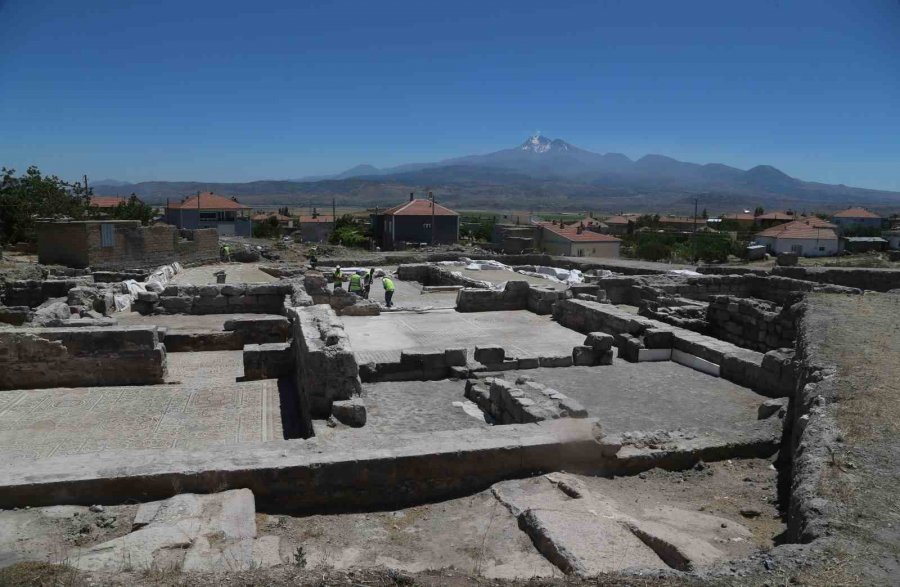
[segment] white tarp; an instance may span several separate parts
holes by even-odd
[[[138,282],[134,280],[126,280],[121,282],[122,294],[114,294],[116,311],[129,311],[132,303],[135,299],[138,293],[154,290],[162,291],[169,282],[176,274],[182,270],[180,263],[173,263],[173,264],[161,266],[149,275],[146,282]],[[148,290],[148,284],[155,284],[151,286],[151,290]]]
[[[568,270],[560,268],[544,266],[535,266],[535,271],[518,271],[522,274],[545,278],[553,281],[570,284],[579,284],[584,282],[584,277],[581,271],[577,269]]]
[[[702,274],[698,272],[692,270],[682,269],[677,270],[671,270],[667,271],[667,274],[671,274],[689,276],[701,276]]]
[[[468,270],[495,270],[512,271],[513,268],[498,261],[490,260],[473,260],[469,258],[463,257],[456,261],[445,261],[436,263],[439,265],[451,267],[462,267]]]

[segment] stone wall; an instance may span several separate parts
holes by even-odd
[[[525,281],[509,280],[502,291],[488,289],[464,288],[457,293],[456,308],[458,312],[473,312],[515,310],[528,310],[541,315],[551,314],[554,302],[567,298],[568,292],[547,287],[534,286]]]
[[[775,397],[783,397],[793,393],[795,382],[789,351],[771,351],[766,354],[746,349],[725,341],[630,313],[613,305],[574,299],[568,299],[557,303],[554,307],[554,317],[559,324],[583,333],[600,332],[614,335],[621,354],[624,347],[633,347],[637,338],[637,347],[659,348],[659,345],[644,345],[644,338],[650,332],[655,337],[666,337],[670,342],[672,349],[698,358],[718,367],[720,376],[764,395]]]
[[[491,377],[483,380],[471,379],[466,381],[465,396],[476,404],[497,424],[522,424],[562,418],[586,418],[588,414],[584,407],[578,402],[555,389],[548,387],[525,378],[518,378],[515,383],[496,377]]]
[[[398,266],[397,275],[398,279],[406,281],[416,281],[425,286],[463,286],[469,288],[489,288],[489,283],[469,278],[445,268],[428,263],[419,263],[417,264],[406,264]]]
[[[775,275],[833,285],[884,292],[900,288],[900,270],[896,269],[839,268],[815,267],[777,267],[772,270]]]
[[[244,346],[242,355],[243,361],[244,375],[238,378],[238,381],[249,381],[267,379],[276,379],[282,377],[291,377],[295,371],[295,355],[289,342],[274,342],[259,344],[248,344]]]
[[[3,297],[3,303],[8,306],[27,306],[31,308],[35,308],[50,299],[67,297],[69,290],[79,286],[90,285],[92,280],[88,278],[74,278],[72,279],[23,280],[8,281],[4,284]]]
[[[145,227],[138,221],[85,221],[81,222],[50,222],[38,224],[38,248],[39,262],[43,264],[56,264],[82,268],[87,267],[110,270],[153,267],[174,262],[189,264],[215,261],[219,259],[218,235],[215,229],[181,230],[169,224],[157,224]],[[111,246],[102,246],[102,225],[113,226],[113,237]]]
[[[169,285],[160,293],[149,292],[139,295],[135,309],[143,313],[200,314],[253,313],[272,314],[284,314],[285,297],[294,294],[294,284],[287,282],[278,283],[249,284]]]
[[[291,304],[299,307],[316,304],[327,304],[332,307],[338,315],[379,315],[381,310],[380,306],[376,301],[363,298],[350,292],[345,288],[329,289],[327,279],[324,274],[318,271],[310,271],[303,277],[302,290],[306,294],[301,300],[296,294],[293,301],[300,302]]]
[[[726,295],[740,297],[753,297],[782,304],[791,300],[794,294],[811,292],[848,293],[859,293],[859,291],[849,288],[823,284],[780,276],[745,273],[744,274],[688,276],[674,275],[598,278],[592,282],[606,291],[607,298],[614,304],[625,304],[639,306],[649,301],[660,303],[669,299],[682,298],[699,301],[709,301],[713,296]]]
[[[486,289],[464,288],[457,293],[456,308],[458,312],[478,312],[489,311],[522,310],[527,309],[529,294],[529,284],[525,281],[507,281],[502,291]]]
[[[108,327],[104,328],[20,329],[13,331],[0,331],[0,389],[32,389],[36,388],[158,384],[163,382],[166,371],[166,359],[165,348],[159,341],[156,327]]]
[[[439,351],[401,351],[400,361],[383,363],[367,363],[360,366],[360,376],[362,381],[367,382],[428,380],[439,380],[448,378],[452,376],[454,367],[464,368],[467,364],[467,349],[462,348]]]
[[[307,437],[313,435],[311,420],[315,418],[326,418],[331,415],[333,402],[353,399],[361,395],[361,384],[357,362],[351,348],[349,338],[336,314],[328,305],[320,304],[307,307],[287,309],[287,314],[292,323],[292,330],[296,388],[299,396],[298,407],[302,434]]]
[[[793,348],[796,336],[796,325],[798,313],[790,304],[781,307],[771,302],[750,298],[738,298],[730,296],[716,296],[711,299],[707,312],[706,319],[708,326],[708,334],[744,347],[763,352],[781,348]]]

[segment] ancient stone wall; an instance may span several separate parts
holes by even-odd
[[[36,388],[155,384],[163,382],[166,371],[165,348],[159,341],[156,327],[108,327],[100,328],[22,329],[0,332],[0,389],[32,389]]]
[[[459,291],[457,295],[456,308],[458,312],[478,312],[489,311],[522,310],[527,309],[529,294],[529,284],[525,281],[508,281],[502,291],[483,289],[466,288]]]
[[[92,280],[88,278],[74,278],[72,279],[25,280],[8,281],[4,284],[3,303],[8,306],[27,306],[31,308],[35,308],[50,299],[68,296],[68,291],[72,288],[91,284]]]
[[[312,436],[311,418],[327,418],[332,414],[332,402],[353,399],[361,394],[361,384],[357,362],[351,348],[349,338],[340,321],[330,306],[319,304],[307,307],[287,309],[287,314],[292,323],[292,328],[296,386],[299,397],[299,408],[302,433],[306,436]]]
[[[285,306],[285,296],[291,296],[294,292],[294,285],[288,281],[277,283],[253,284],[168,285],[161,293],[148,292],[139,296],[136,308],[143,313],[198,314],[253,313],[274,314],[283,314]]]
[[[643,340],[649,331],[656,337],[668,332],[672,349],[691,355],[718,367],[720,376],[768,396],[782,397],[793,393],[795,378],[791,365],[790,352],[772,351],[766,354],[742,348],[728,342],[630,313],[613,305],[574,299],[559,301],[554,307],[554,317],[559,324],[584,333],[603,332],[614,336],[621,355],[623,347],[636,345],[628,343],[634,339]]]
[[[501,425],[532,423],[561,418],[586,418],[588,413],[580,403],[557,390],[521,377],[514,383],[500,378],[492,377],[483,380],[471,379],[466,381],[465,396],[475,403],[496,423]]]
[[[467,348],[458,348],[439,351],[402,351],[398,362],[374,363],[367,363],[360,366],[360,376],[362,381],[367,382],[429,380],[439,380],[451,377],[453,367],[465,367],[467,363]]]
[[[900,270],[892,269],[842,268],[812,267],[777,267],[772,270],[775,275],[796,279],[847,287],[885,292],[894,289],[900,288]]]
[[[470,288],[485,288],[489,286],[484,282],[469,278],[445,268],[426,263],[399,265],[397,272],[398,279],[406,281],[416,281],[425,286],[462,286]]]
[[[714,296],[710,301],[706,316],[708,327],[708,334],[743,347],[764,352],[780,348],[793,348],[796,335],[797,312],[792,305],[779,306],[771,302],[752,298],[739,298],[731,296]]]

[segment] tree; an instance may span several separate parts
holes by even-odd
[[[110,211],[110,217],[121,220],[137,220],[141,221],[142,225],[148,225],[155,215],[155,213],[152,207],[144,203],[133,193],[128,199],[120,203]]]
[[[350,247],[363,247],[366,243],[366,237],[363,230],[351,214],[344,214],[335,221],[335,225],[329,240],[330,244],[339,244]]]
[[[701,215],[703,219],[708,219],[708,215],[707,210],[708,209],[704,208]]]
[[[754,215],[756,217],[760,216],[765,213],[764,209],[762,206],[758,206],[755,208]]]
[[[91,191],[79,183],[67,183],[54,176],[43,176],[37,167],[31,165],[23,175],[17,177],[14,169],[2,168],[2,177],[0,181],[0,239],[4,242],[33,242],[37,239],[35,226],[37,218],[50,218],[67,217],[75,219],[83,219],[88,213]]]
[[[271,215],[261,222],[254,223],[252,233],[255,238],[274,238],[278,236],[279,232],[279,221],[276,215]]]

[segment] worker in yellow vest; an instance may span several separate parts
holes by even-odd
[[[343,279],[343,275],[340,266],[337,266],[333,272],[334,288],[336,289],[341,288],[342,290],[343,286],[342,283]]]
[[[362,297],[363,292],[362,279],[358,272],[355,272],[350,275],[349,282],[348,291]]]
[[[385,296],[385,304],[387,308],[391,308],[393,306],[392,299],[395,290],[395,286],[392,280],[389,277],[385,276],[382,279]]]

